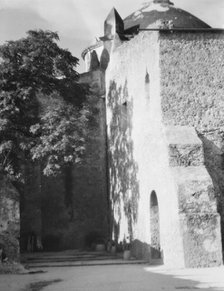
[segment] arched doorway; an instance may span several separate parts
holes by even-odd
[[[161,258],[160,239],[160,232],[159,213],[159,209],[157,196],[155,191],[153,191],[151,192],[150,201],[150,223],[151,243],[151,258],[153,259],[157,259]]]

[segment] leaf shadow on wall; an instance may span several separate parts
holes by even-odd
[[[128,234],[131,241],[133,237],[133,225],[137,220],[138,212],[139,190],[139,182],[137,178],[138,166],[134,159],[132,133],[133,127],[132,123],[133,117],[133,97],[129,96],[128,89],[128,84],[126,80],[124,85],[118,87],[115,81],[110,82],[108,97],[108,107],[112,114],[109,126],[109,138],[108,142],[109,150],[109,164],[110,186],[112,214],[111,225],[115,240],[118,241],[120,233],[120,226],[122,219],[122,212],[125,216],[128,224]]]

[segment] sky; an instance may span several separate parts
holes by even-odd
[[[15,40],[25,36],[26,31],[33,29],[44,29],[58,32],[60,39],[59,45],[70,50],[74,55],[80,59],[80,65],[77,71],[81,72],[85,69],[81,56],[81,52],[97,38],[103,35],[103,29],[104,21],[112,8],[115,7],[123,19],[124,18],[139,8],[145,0],[112,0],[108,1],[102,0],[0,0],[0,45],[8,40]],[[224,0],[173,0],[175,6],[184,9],[198,17],[214,28],[224,28]]]

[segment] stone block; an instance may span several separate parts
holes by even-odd
[[[173,176],[175,180],[176,186],[177,184],[178,204],[179,212],[182,213],[212,212],[217,213],[217,208],[216,199],[214,193],[214,188],[210,177],[205,167],[201,166],[202,167],[177,167],[172,169]]]
[[[190,214],[184,214],[180,215],[180,228],[182,233],[183,239],[185,267],[191,268],[200,267],[209,267],[218,266],[222,264],[222,248],[221,244],[220,221],[220,216],[216,213],[192,213]]]
[[[199,139],[195,130],[193,127],[178,126],[166,127],[166,136],[168,145],[169,163],[170,167],[181,166],[185,167],[190,166],[196,166],[203,165],[204,161],[204,156],[202,144],[201,140]]]

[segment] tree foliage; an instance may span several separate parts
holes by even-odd
[[[87,108],[84,106],[78,110],[73,105],[68,103],[59,96],[54,94],[48,99],[47,103],[42,100],[42,107],[39,122],[31,126],[30,131],[39,138],[34,139],[31,149],[31,155],[33,160],[39,160],[44,161],[44,174],[48,176],[57,174],[60,170],[62,165],[73,163],[77,163],[81,161],[81,157],[85,149],[84,144],[86,132],[86,127],[88,112]]]
[[[29,31],[26,38],[15,41],[9,41],[0,47],[0,170],[3,171],[13,179],[20,179],[22,176],[22,167],[24,159],[31,159],[35,161],[40,160],[43,166],[43,171],[45,175],[55,175],[65,163],[79,162],[84,147],[85,125],[87,121],[88,111],[84,104],[86,90],[77,83],[78,78],[78,74],[75,69],[78,64],[78,59],[67,50],[60,48],[57,43],[59,39],[58,34],[53,32],[39,30],[41,31]]]

